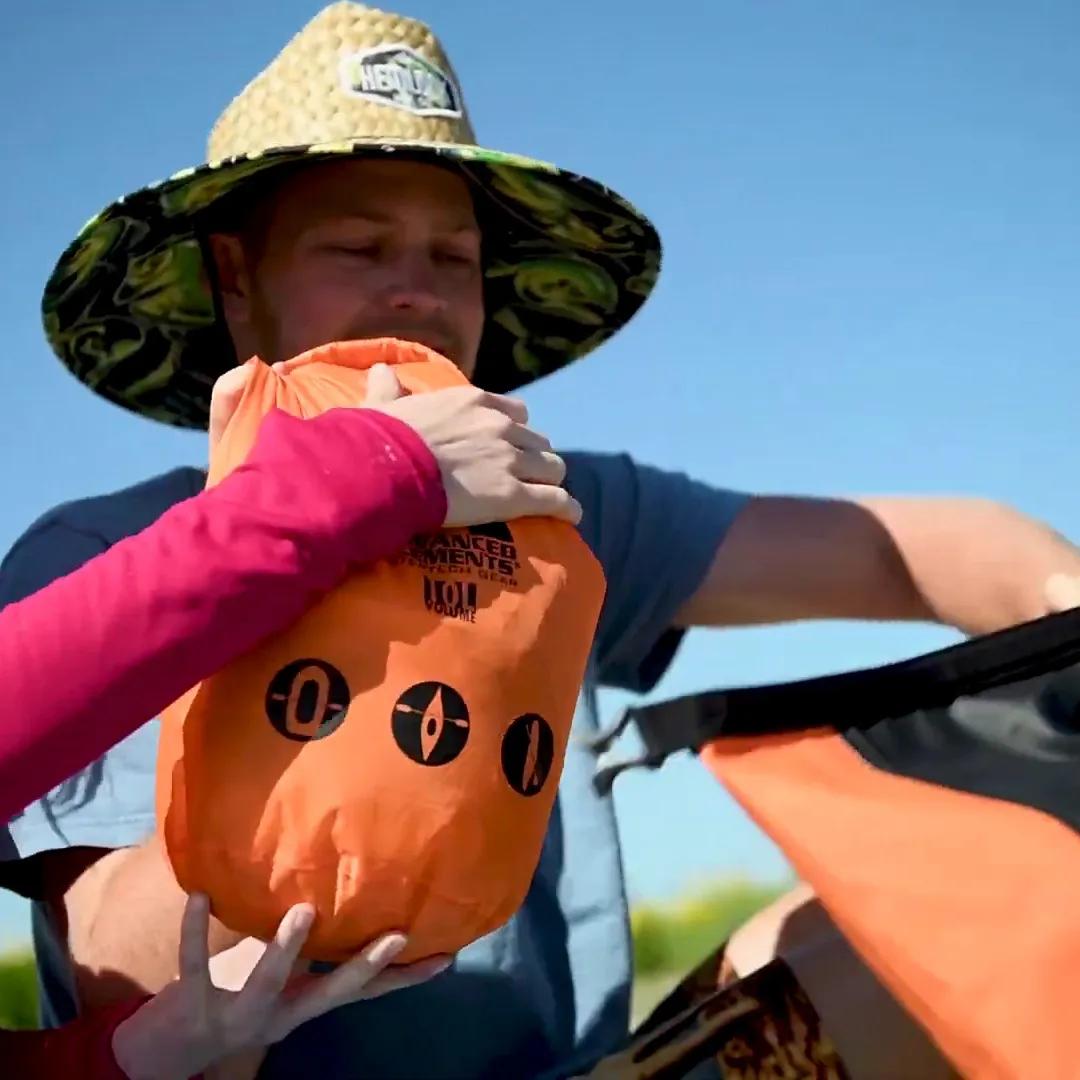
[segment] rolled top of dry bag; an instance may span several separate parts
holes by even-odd
[[[305,955],[338,961],[389,928],[404,929],[411,940],[400,962],[456,951],[505,922],[523,901],[537,863],[560,776],[569,730],[604,593],[603,571],[573,526],[553,519],[529,518],[420,536],[400,556],[355,573],[290,628],[193,689],[162,717],[158,770],[158,819],[166,851],[181,887],[208,893],[215,915],[236,931],[268,939],[290,904],[310,901],[318,912]],[[403,387],[415,394],[466,382],[449,361],[418,345],[382,340],[329,345],[294,359],[279,373],[259,363],[209,465],[212,485],[245,459],[263,417],[275,406],[302,417],[363,402],[368,368],[391,363]]]

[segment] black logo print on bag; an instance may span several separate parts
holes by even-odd
[[[534,796],[542,790],[550,772],[554,757],[554,738],[551,728],[539,714],[526,714],[515,718],[503,737],[501,758],[504,775],[512,788],[520,794],[527,797]]]
[[[431,574],[450,575],[492,582],[511,587],[517,587],[517,574],[521,567],[517,544],[508,525],[502,521],[441,532],[416,538],[398,559],[399,563],[412,566]]]
[[[274,677],[269,685],[265,701],[266,713],[274,728],[286,738],[297,741],[308,741],[325,738],[338,729],[345,718],[352,697],[343,674],[327,662],[316,659],[299,659],[282,668]]]
[[[425,606],[428,611],[445,618],[449,618],[471,623],[475,622],[478,600],[478,588],[477,584],[460,581],[446,581],[424,575],[424,596]]]
[[[466,530],[470,535],[486,537],[509,544],[513,544],[513,536],[508,524],[504,522],[492,522],[483,524],[467,526]]]
[[[413,686],[404,692],[395,704],[392,717],[392,730],[397,745],[413,761],[426,766],[439,766],[453,761],[464,750],[469,734],[469,714],[462,696],[448,685],[437,682],[425,682]]]

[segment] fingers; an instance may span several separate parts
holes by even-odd
[[[209,983],[209,949],[208,944],[209,922],[209,901],[206,895],[194,892],[188,898],[182,915],[179,950],[179,972],[182,979],[197,983]]]
[[[500,412],[518,424],[525,425],[528,421],[528,410],[524,402],[517,399],[482,391],[479,398],[479,405]]]
[[[514,467],[514,475],[521,480],[538,484],[561,485],[566,477],[566,467],[562,457],[550,451],[543,452],[519,451]]]
[[[394,991],[421,984],[446,970],[452,964],[452,957],[432,957],[403,967],[391,968],[378,975],[366,987],[363,995],[364,999],[372,999]]]
[[[506,440],[519,449],[533,451],[543,452],[552,450],[552,445],[546,436],[514,421],[510,426],[505,435]]]
[[[575,526],[581,523],[583,512],[579,502],[562,487],[544,483],[522,483],[505,518],[537,516],[550,517],[566,521]]]
[[[365,405],[374,406],[388,404],[404,396],[405,392],[396,375],[387,364],[378,364],[369,369]]]
[[[386,934],[326,977],[311,991],[311,995],[322,1011],[362,997],[369,983],[384,970],[405,947],[407,939],[403,934]]]
[[[331,973],[313,980],[291,1003],[286,1026],[290,1029],[333,1009],[368,996],[367,988],[406,946],[407,940],[403,934],[391,933],[379,938],[357,955]]]
[[[268,1006],[283,990],[292,972],[300,951],[313,923],[315,914],[314,908],[309,903],[292,906],[281,921],[274,938],[267,946],[240,993],[240,998],[247,1004],[264,1004]]]

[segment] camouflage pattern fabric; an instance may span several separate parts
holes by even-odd
[[[205,248],[205,216],[223,199],[270,170],[349,157],[384,157],[440,163],[459,170],[473,187],[484,232],[487,322],[475,382],[502,394],[552,372],[589,352],[627,323],[652,291],[660,266],[660,243],[652,224],[632,206],[598,183],[539,161],[468,145],[389,142],[384,139],[274,149],[191,168],[119,200],[87,223],[59,261],[47,285],[42,305],[46,338],[69,370],[92,390],[119,405],[164,423],[189,428],[206,427],[211,386],[236,361],[220,318]]]
[[[851,1080],[835,1048],[823,1030],[816,1011],[785,962],[776,960],[743,980],[736,980],[720,949],[699,966],[648,1017],[625,1050],[602,1060],[586,1075],[592,1080],[708,1080]]]

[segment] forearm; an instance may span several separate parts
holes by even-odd
[[[69,576],[0,613],[0,668],[5,674],[0,694],[0,819],[4,820],[60,781],[86,765],[240,651],[302,611],[340,566],[340,558],[320,566],[305,548],[270,519],[259,520],[257,511],[241,512],[209,492],[175,508],[145,532],[119,544]]]
[[[987,500],[967,499],[908,500],[864,499],[859,503],[879,521],[895,545],[903,573],[911,584],[909,618],[927,618],[974,635],[991,632],[1049,614],[1047,581],[1056,574],[1080,575],[1080,550],[1048,526],[1005,505]]]
[[[217,487],[173,508],[158,522],[0,615],[0,822],[90,762],[190,688],[302,614],[320,595],[340,581],[350,563],[372,561],[393,554],[416,532],[440,524],[446,505],[435,463],[410,434],[387,454],[386,440],[404,434],[386,418],[356,411],[350,416],[328,416],[309,421],[275,418],[254,459]]]
[[[1080,554],[1073,545],[1046,526],[1002,504],[980,499],[883,497],[851,500],[770,496],[753,498],[733,523],[702,586],[678,615],[679,625],[738,626],[827,619],[938,622],[971,634],[986,633],[1042,616],[1049,611],[1045,583],[1055,574],[1080,575]]]
[[[0,1031],[0,1059],[4,1064],[6,1075],[27,1080],[55,1080],[60,1077],[82,1077],[86,1080],[128,1080],[128,1075],[118,1064],[111,1045],[114,1032],[146,999],[137,995],[107,1009],[95,1011],[59,1028],[37,1031]]]
[[[181,918],[187,897],[177,884],[156,837],[137,847],[106,852],[64,886],[65,873],[60,867],[47,894],[51,905],[62,910],[81,1013],[90,1017],[130,1016],[129,1005],[159,992],[177,978]],[[156,1060],[146,1041],[152,1034],[137,1012],[128,1022],[116,1025],[111,1044],[118,1058],[132,1067],[133,1076],[147,1075],[143,1066]],[[205,1080],[253,1080],[265,1055],[265,1048],[254,1048],[208,1066],[203,1073]],[[207,941],[209,954],[214,957],[243,939],[211,917]],[[40,1053],[29,1043],[23,1051],[28,1055]],[[36,1075],[52,1078],[56,1073],[47,1071]],[[124,1046],[116,1043],[116,1036],[125,1040]]]

